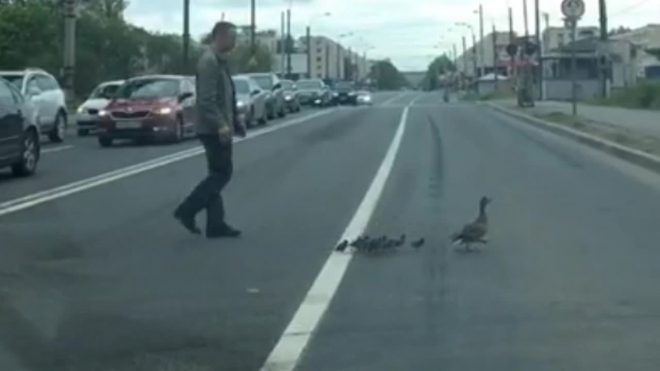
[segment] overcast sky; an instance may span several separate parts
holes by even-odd
[[[292,33],[296,36],[303,36],[305,26],[310,22],[313,35],[319,34],[335,38],[340,34],[349,33],[354,35],[341,40],[343,44],[362,51],[372,46],[368,53],[368,57],[379,58],[389,57],[400,70],[424,70],[434,56],[450,50],[455,42],[460,55],[462,35],[470,35],[466,27],[456,26],[456,22],[467,22],[474,26],[475,31],[479,32],[478,14],[472,13],[478,8],[479,0],[291,0],[257,0],[256,20],[258,29],[280,29],[280,13],[291,4],[292,14]],[[182,30],[182,0],[158,0],[158,7],[154,6],[155,2],[147,0],[131,0],[126,15],[128,21],[150,30],[178,33]],[[226,20],[239,24],[250,24],[250,0],[191,0],[191,34],[196,37],[210,30],[214,22],[220,20],[224,11]],[[637,27],[650,23],[660,23],[660,0],[608,0],[610,29],[619,26]],[[484,33],[489,33],[494,23],[498,30],[508,30],[507,3],[514,8],[514,28],[520,32],[524,32],[523,11],[523,0],[484,1]],[[560,0],[540,0],[542,11],[550,13],[550,25],[561,25]],[[598,0],[586,0],[586,13],[580,25],[598,25]],[[534,28],[534,0],[528,0],[530,33]],[[328,11],[330,16],[321,16]]]

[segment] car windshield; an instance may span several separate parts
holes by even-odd
[[[99,86],[90,94],[89,99],[94,99],[101,98],[110,99],[114,97],[121,86],[121,84],[108,84]]]
[[[147,99],[154,98],[177,97],[179,90],[179,80],[173,79],[153,79],[143,78],[141,79],[137,79],[126,82],[118,91],[117,97],[127,99]]]
[[[288,80],[282,80],[280,83],[283,89],[285,90],[289,90],[293,88],[294,84],[292,81]]]
[[[22,87],[23,81],[25,76],[23,75],[11,74],[0,74],[0,76],[10,82],[14,87],[20,91]]]
[[[322,82],[317,80],[298,80],[297,85],[298,89],[318,89],[322,87]]]
[[[241,94],[249,94],[250,90],[249,83],[244,79],[234,79],[234,85],[236,93]]]
[[[250,77],[263,89],[268,90],[272,89],[273,85],[273,81],[270,75],[251,75]]]

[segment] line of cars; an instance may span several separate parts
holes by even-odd
[[[142,142],[154,140],[163,140],[176,143],[194,135],[194,121],[196,94],[195,77],[179,75],[148,75],[122,80],[104,82],[97,87],[77,110],[75,116],[76,128],[79,136],[85,136],[95,133],[100,147],[110,147],[117,140],[126,139]],[[0,71],[0,168],[10,166],[16,175],[31,175],[35,170],[40,156],[41,136],[46,134],[51,142],[62,142],[70,119],[66,109],[65,96],[54,77],[41,69],[28,69],[23,71]],[[370,93],[356,91],[351,83],[338,83],[333,90],[320,79],[303,79],[296,81],[279,79],[275,73],[253,73],[233,76],[236,98],[236,109],[240,119],[249,127],[264,125],[270,120],[284,117],[289,113],[299,112],[303,105],[322,107],[340,104],[371,104]]]

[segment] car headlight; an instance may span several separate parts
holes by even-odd
[[[291,95],[286,95],[284,98],[286,99],[284,100],[288,100],[286,101],[292,100],[293,97]]]
[[[171,114],[173,110],[172,109],[171,107],[161,107],[153,111],[157,114],[164,115],[166,115]]]
[[[366,101],[371,101],[371,96],[365,96],[362,98]]]
[[[238,109],[239,108],[240,110],[240,108],[244,108],[246,104],[245,103],[244,101],[237,101],[236,105]]]
[[[350,96],[354,96],[357,94],[354,92],[349,92],[348,95]]]
[[[77,113],[79,114],[82,114],[84,111],[84,107],[82,105],[77,109]]]
[[[109,113],[108,111],[104,110],[100,110],[98,114],[99,117],[104,117],[108,115]]]
[[[339,93],[335,92],[332,93],[333,97],[335,97],[339,96]]]

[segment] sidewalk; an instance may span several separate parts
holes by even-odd
[[[655,155],[660,157],[660,111],[607,107],[578,104],[578,118],[572,117],[572,106],[569,102],[549,101],[536,102],[535,107],[525,108],[518,107],[515,99],[490,100],[490,103],[517,112],[538,118],[611,141],[623,146]]]
[[[660,138],[660,111],[627,109],[623,108],[607,107],[579,104],[578,107],[578,116],[583,119],[586,119],[594,123],[601,123],[619,127],[632,131],[639,135],[648,135]],[[530,109],[536,114],[549,114],[558,112],[568,115],[572,115],[572,106],[570,102],[550,101],[537,102],[535,107]],[[507,108],[518,108],[515,99],[508,100],[497,100],[492,102],[503,106]]]

